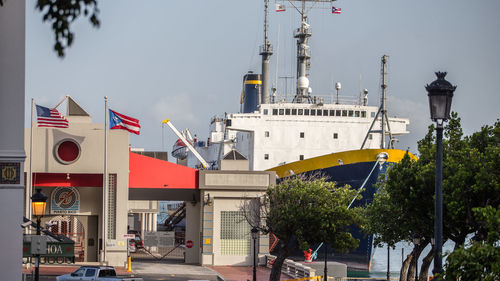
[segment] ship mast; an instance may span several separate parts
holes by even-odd
[[[296,29],[294,33],[294,38],[297,38],[297,83],[296,94],[293,100],[294,103],[302,103],[311,102],[311,99],[309,89],[309,81],[307,71],[310,66],[310,55],[308,41],[312,34],[309,28],[310,26],[307,22],[308,20],[307,15],[306,4],[306,0],[301,0],[302,3],[300,11],[297,7],[295,7],[299,12],[301,16],[301,24],[300,28]]]
[[[265,104],[269,103],[269,66],[270,58],[273,53],[271,44],[268,38],[268,16],[269,0],[264,0],[265,4],[265,10],[264,33],[264,44],[260,46],[260,54],[262,57],[262,93],[260,103]]]

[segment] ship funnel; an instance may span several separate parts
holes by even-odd
[[[255,111],[260,103],[262,83],[261,76],[262,75],[258,74],[249,73],[244,76],[243,81],[242,105],[242,113],[251,113]]]

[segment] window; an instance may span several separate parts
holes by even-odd
[[[284,115],[284,109],[279,109],[279,115]]]
[[[335,116],[335,111],[334,110],[330,110],[329,115],[331,116]]]
[[[372,140],[373,137],[372,134],[369,134],[369,135],[368,139]]]
[[[349,110],[349,114],[348,115],[349,117],[353,117],[354,115],[354,111],[353,110]]]
[[[278,109],[273,109],[273,113],[271,114],[275,115],[278,115]]]
[[[317,110],[317,114],[318,116],[322,116],[322,110]]]
[[[309,109],[304,109],[304,115],[309,115]]]
[[[300,132],[300,138],[304,138],[304,132]]]
[[[328,110],[323,110],[323,116],[328,116]]]
[[[303,109],[298,109],[298,115],[303,115]]]
[[[292,109],[292,115],[297,115],[297,109]]]
[[[361,111],[361,116],[362,118],[366,118],[366,111]]]
[[[360,117],[360,111],[355,111],[355,117]]]
[[[250,254],[251,238],[250,232],[251,228],[245,217],[244,211],[220,211],[221,218],[220,233],[220,247],[221,255],[229,256],[240,255],[246,255]]]
[[[269,137],[270,135],[269,131],[265,131],[265,137]]]
[[[338,139],[338,133],[334,133],[333,136],[334,139]]]
[[[73,276],[79,277],[83,277],[84,276],[85,268],[81,268],[79,269],[74,272],[73,271]]]
[[[347,110],[342,110],[342,116],[347,116]]]
[[[85,273],[85,277],[91,277],[95,276],[96,269],[90,268],[91,269],[87,269],[87,271]]]
[[[107,235],[109,239],[116,239],[116,200],[117,178],[117,174],[109,174],[108,177],[108,188],[107,203],[108,215],[107,213],[108,218],[107,225],[108,225],[107,230]]]
[[[372,118],[375,117],[375,112],[371,112],[371,116]]]
[[[268,115],[268,109],[264,109],[263,112],[264,115]]]
[[[341,116],[341,110],[336,110],[335,116]]]
[[[299,158],[299,160],[304,160],[304,155],[300,155]]]
[[[310,111],[310,115],[313,116],[317,115],[316,114],[316,110],[312,109]]]
[[[269,154],[264,154],[264,158],[265,160],[269,160]]]
[[[290,109],[285,109],[285,115],[290,115],[291,112]]]

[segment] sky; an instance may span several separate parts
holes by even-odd
[[[177,138],[168,127],[162,128],[161,121],[168,117],[179,130],[187,128],[201,139],[206,139],[211,117],[239,111],[242,76],[249,71],[260,73],[261,60],[257,49],[263,42],[264,1],[252,0],[213,1],[179,0],[116,1],[98,0],[100,28],[93,28],[86,17],[79,19],[71,26],[76,35],[63,60],[53,51],[54,37],[49,23],[43,23],[41,14],[34,9],[35,0],[28,0],[26,10],[26,99],[25,126],[29,126],[31,97],[39,105],[53,107],[68,93],[92,116],[93,122],[104,123],[104,96],[108,96],[109,105],[113,110],[139,119],[142,127],[140,136],[130,135],[131,146],[153,151],[166,150],[169,154]],[[380,60],[383,54],[389,55],[388,92],[388,115],[410,118],[409,135],[400,136],[396,147],[416,152],[416,142],[424,136],[430,123],[428,99],[424,86],[435,80],[434,71],[448,71],[447,80],[457,87],[451,109],[459,113],[465,134],[471,134],[487,124],[492,125],[500,116],[500,94],[497,89],[500,78],[500,1],[429,0],[413,1],[389,0],[337,0],[335,6],[342,9],[342,15],[332,15],[329,5],[317,5],[309,15],[312,31],[310,85],[314,95],[332,95],[336,81],[342,84],[341,95],[357,96],[361,88],[369,89],[369,104],[378,106],[380,94]],[[274,77],[294,75],[296,44],[292,35],[300,22],[299,15],[288,1],[270,1],[269,36],[275,52],[271,59],[271,81],[283,92],[286,80]],[[275,13],[274,3],[285,4],[286,12]],[[291,81],[287,88],[294,87]]]

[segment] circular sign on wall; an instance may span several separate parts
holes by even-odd
[[[63,164],[67,165],[76,162],[80,156],[81,152],[81,149],[79,143],[72,139],[64,139],[60,141],[54,146],[54,155],[57,161]]]
[[[51,193],[51,214],[74,214],[79,213],[79,205],[80,199],[78,190],[74,187],[58,187]]]
[[[189,241],[186,241],[186,247],[188,248],[192,248],[193,246],[193,242],[191,240],[187,240]]]

